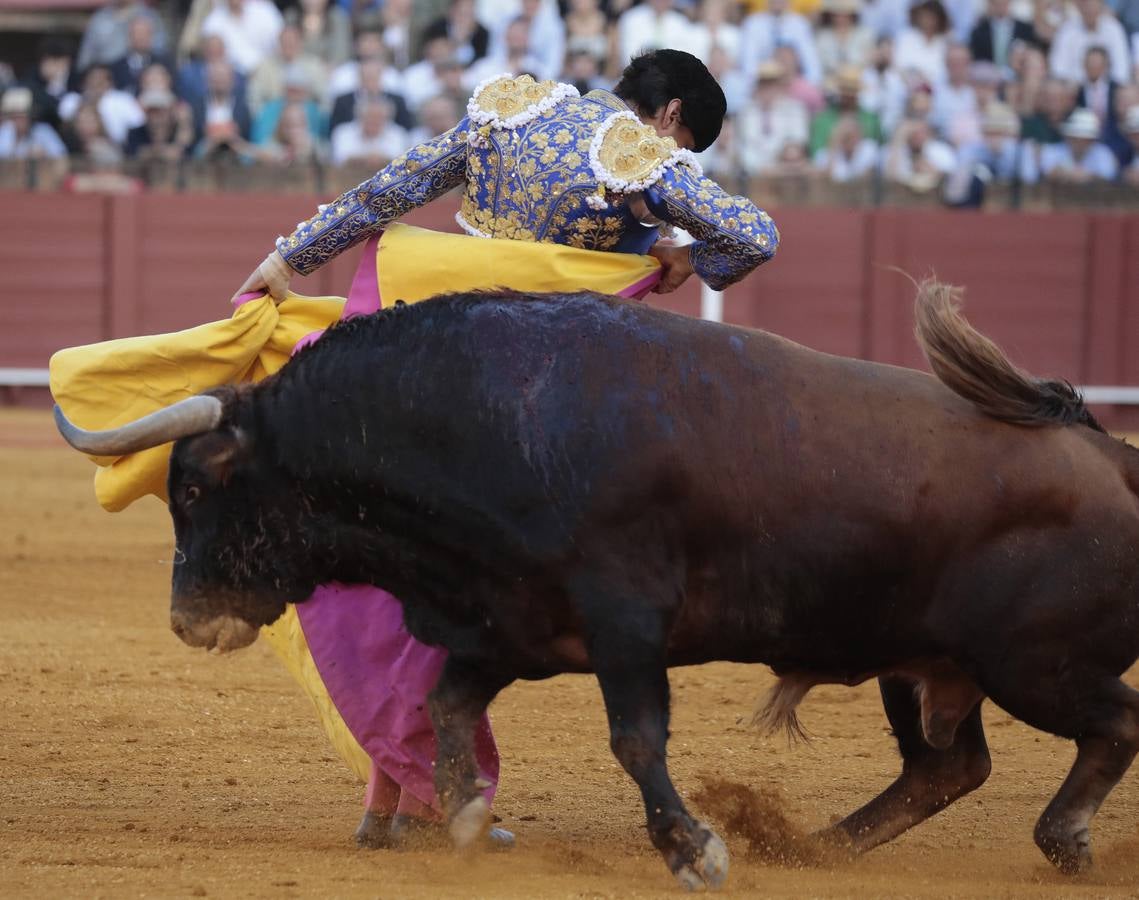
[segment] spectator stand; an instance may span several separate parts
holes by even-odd
[[[109,205],[155,194],[183,196],[171,209],[209,207],[209,194],[256,194],[265,198],[326,199],[370,177],[385,159],[457,123],[473,83],[498,67],[571,81],[582,91],[611,87],[632,54],[654,46],[673,45],[703,57],[726,89],[729,113],[721,138],[700,160],[711,177],[793,222],[795,215],[847,211],[847,223],[890,219],[889,207],[931,212],[921,227],[950,228],[958,206],[993,214],[1007,228],[1016,227],[1007,210],[1041,217],[1025,226],[1046,228],[1052,212],[1079,221],[1114,221],[1128,234],[1139,205],[1139,3],[1049,0],[535,0],[70,0],[0,0],[0,166],[0,190],[105,195]],[[705,298],[705,313],[733,309],[730,295]],[[795,268],[791,239],[772,275]],[[332,128],[348,126],[343,139],[333,155]],[[79,53],[102,65],[79,71]]]

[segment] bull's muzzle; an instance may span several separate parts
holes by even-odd
[[[258,635],[258,629],[239,617],[228,615],[215,616],[208,619],[196,618],[179,610],[171,610],[171,629],[186,645],[224,652],[240,649],[253,643]]]

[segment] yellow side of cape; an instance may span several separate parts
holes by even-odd
[[[105,429],[124,424],[176,402],[221,385],[260,380],[283,366],[296,343],[305,335],[328,326],[338,319],[345,301],[337,298],[304,298],[292,295],[278,307],[267,297],[237,307],[231,318],[175,333],[126,338],[62,350],[53,355],[50,362],[50,384],[53,397],[73,423],[86,429]],[[95,487],[97,501],[108,511],[120,511],[147,493],[166,500],[166,478],[170,444],[121,457],[90,457],[97,465]]]
[[[385,307],[397,300],[413,303],[441,293],[502,287],[518,291],[561,292],[588,290],[615,295],[650,278],[660,267],[655,257],[588,250],[559,245],[439,233],[408,225],[393,225],[381,240],[376,260],[378,280]]]

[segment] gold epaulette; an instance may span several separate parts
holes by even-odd
[[[636,120],[632,115],[616,120],[600,137],[596,151],[597,161],[608,181],[639,182],[647,178],[664,165],[678,149],[672,137],[659,137],[652,126]]]
[[[538,81],[528,75],[513,77],[509,75],[500,75],[485,81],[476,88],[468,104],[468,115],[474,127],[515,128],[530,122],[551,109],[566,98],[578,96],[578,90],[571,85],[550,80]]]
[[[606,192],[627,193],[644,190],[659,180],[668,168],[681,163],[692,166],[697,172],[702,171],[692,152],[679,148],[673,138],[659,136],[653,126],[642,122],[630,111],[621,111],[613,114],[602,124],[592,141],[590,151],[590,164],[599,186],[597,196],[587,198],[587,203],[598,208],[603,204]]]

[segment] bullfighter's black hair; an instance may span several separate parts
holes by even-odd
[[[693,132],[696,152],[701,152],[712,145],[720,133],[727,108],[724,92],[714,77],[697,57],[679,50],[663,49],[643,53],[629,62],[613,92],[645,115],[654,114],[673,99],[681,100],[680,120]]]

